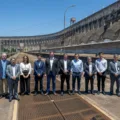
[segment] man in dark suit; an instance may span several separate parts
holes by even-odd
[[[3,96],[7,97],[8,95],[8,85],[6,71],[7,65],[11,64],[10,63],[7,59],[7,55],[8,54],[4,53],[3,52],[2,57],[0,61],[0,98],[4,97]],[[5,86],[5,92],[3,88],[3,87],[3,83]]]
[[[61,76],[60,74],[61,80],[61,94],[63,97],[64,91],[64,82],[66,79],[67,87],[67,91],[69,95],[71,94],[70,91],[70,76],[71,66],[71,62],[72,61],[68,60],[68,55],[66,54],[64,54],[64,59],[62,60],[60,60],[60,72]]]
[[[20,67],[17,63],[16,65],[16,59],[15,58],[11,58],[11,64],[7,66],[6,72],[8,76],[9,90],[10,95],[9,96],[9,102],[11,102],[14,97],[16,100],[19,100],[18,95],[18,91],[17,93],[18,89],[18,84],[20,73]]]
[[[50,58],[47,58],[45,62],[45,67],[46,65],[45,69],[46,68],[45,70],[47,75],[47,91],[45,95],[48,95],[50,90],[50,81],[52,78],[52,84],[53,94],[56,95],[56,75],[58,74],[59,70],[58,58],[57,60],[54,56],[54,52],[50,52]]]
[[[43,96],[43,77],[45,70],[45,65],[43,61],[41,59],[41,55],[40,54],[36,57],[38,57],[38,60],[34,62],[34,68],[35,82],[35,95],[39,94],[38,93],[38,82],[40,79],[40,91]]]
[[[114,56],[114,60],[112,62],[111,61],[109,66],[110,76],[111,81],[110,88],[110,95],[113,95],[113,89],[115,81],[116,81],[117,89],[116,88],[116,93],[118,96],[119,98],[120,96],[120,61],[118,61],[118,55],[116,54]]]
[[[88,56],[87,61],[84,66],[84,70],[85,74],[84,73],[85,79],[85,92],[88,93],[88,86],[90,80],[91,86],[91,94],[95,95],[94,94],[94,81],[96,70],[95,65],[96,64],[92,63],[92,59],[93,58],[89,57]]]

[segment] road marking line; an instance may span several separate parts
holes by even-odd
[[[12,120],[17,120],[18,110],[18,101],[15,101],[14,104],[13,112],[13,116]]]

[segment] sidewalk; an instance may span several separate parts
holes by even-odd
[[[0,98],[0,120],[12,120],[13,113],[14,101],[10,103],[9,103],[8,99],[6,99],[2,98],[1,100]]]
[[[0,100],[0,120],[12,120],[13,113],[14,105],[15,101],[11,101],[13,102],[9,103],[8,99],[3,98],[1,99]],[[16,57],[20,54],[19,53],[14,55],[11,57]],[[10,60],[11,56],[10,58],[7,59]]]

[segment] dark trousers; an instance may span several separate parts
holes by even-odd
[[[87,93],[88,89],[88,85],[90,81],[91,87],[91,93],[94,89],[94,80],[93,76],[89,77],[85,77],[85,90]]]
[[[101,85],[99,84],[102,84],[102,91],[106,90],[105,89],[105,79],[106,77],[104,72],[102,75],[99,75],[97,72],[97,81],[98,91],[100,91],[100,87]]]
[[[40,80],[40,90],[42,93],[43,89],[43,75],[39,76],[41,77],[35,76],[35,92],[38,92],[38,83]]]
[[[21,74],[20,77],[20,93],[24,93],[25,92],[30,93],[30,75],[28,78],[24,78]]]
[[[112,75],[109,77],[111,78],[110,87],[110,92],[113,93],[114,82],[115,83],[116,81],[116,86],[117,90],[116,88],[116,93],[120,93],[120,76],[114,77],[116,76]]]
[[[18,96],[18,80],[14,80],[10,79],[9,82],[9,97],[13,97],[13,95],[16,99]]]
[[[72,78],[72,90],[74,91],[75,90],[75,86],[76,80],[77,78],[77,87],[78,91],[80,91],[81,83],[81,77],[80,73],[73,73]]]
[[[64,88],[64,81],[66,80],[67,87],[67,91],[71,90],[70,89],[70,75],[66,74],[63,74],[59,77],[61,77],[61,92],[63,92]]]
[[[52,85],[53,93],[55,93],[56,89],[56,75],[53,74],[53,72],[50,72],[47,76],[47,91],[49,94],[50,88],[50,82],[52,78]]]

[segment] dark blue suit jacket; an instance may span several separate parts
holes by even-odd
[[[89,65],[90,64],[86,63],[84,65],[84,73],[85,71],[84,77],[88,78],[89,76]],[[92,63],[92,72],[93,76],[92,77],[94,78],[96,72],[96,68],[94,63]]]
[[[34,75],[37,76],[38,74],[43,75],[45,72],[45,64],[42,60],[39,62],[38,60],[34,62]],[[40,65],[38,64],[40,63]]]
[[[0,61],[0,81],[2,79],[3,71],[3,69],[1,59]],[[6,60],[6,67],[7,69],[7,65],[11,64],[10,63],[10,61]],[[7,75],[6,76],[7,78]]]

